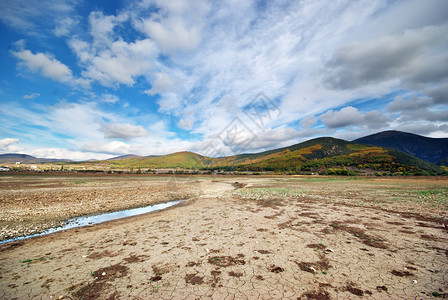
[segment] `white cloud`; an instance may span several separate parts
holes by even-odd
[[[68,41],[68,45],[78,58],[81,66],[83,68],[82,75],[84,79],[97,81],[106,86],[116,86],[122,84],[132,86],[138,77],[150,77],[152,68],[155,64],[158,53],[157,48],[151,39],[139,39],[128,42],[114,31],[116,27],[125,26],[129,25],[128,21],[129,15],[125,12],[115,15],[105,15],[99,11],[95,11],[90,14],[89,19],[91,41],[75,36]]]
[[[105,16],[101,11],[95,11],[90,13],[89,18],[90,29],[90,33],[94,41],[93,46],[97,48],[106,47],[115,39],[113,35],[115,26],[127,20],[128,16],[125,14],[120,14],[116,16],[112,15]]]
[[[42,50],[19,48],[12,52],[20,61],[22,66],[54,80],[75,85],[97,83],[115,90],[102,89],[92,98],[99,103],[76,102],[14,111],[22,119],[8,127],[7,135],[26,125],[28,137],[41,131],[39,136],[61,138],[75,150],[96,142],[99,149],[120,149],[139,154],[157,154],[196,148],[199,143],[178,139],[171,126],[178,126],[204,142],[214,139],[235,116],[244,117],[243,109],[261,90],[280,108],[281,114],[264,120],[263,131],[247,118],[243,122],[261,137],[252,144],[253,151],[295,142],[299,138],[334,133],[343,136],[347,126],[360,132],[385,128],[390,124],[389,115],[397,120],[389,126],[412,125],[411,117],[423,122],[438,122],[433,129],[442,132],[441,124],[446,117],[444,110],[448,58],[445,38],[447,13],[440,9],[444,2],[438,0],[425,4],[414,0],[390,3],[383,0],[343,1],[307,1],[261,2],[243,1],[217,2],[175,0],[171,1],[156,0],[132,1],[126,7],[111,16],[98,10],[79,18],[73,10],[77,1],[60,1],[67,9],[48,9],[62,12],[59,17],[49,18],[52,32],[65,39],[78,60],[78,66],[64,65],[72,60],[58,54],[58,58]],[[431,100],[418,117],[403,109],[383,112],[384,104],[375,111],[366,111],[356,104],[361,97],[366,102],[404,88],[407,94],[427,95]],[[36,19],[55,15],[36,12],[37,4],[30,4],[28,14],[22,0],[18,0],[19,5],[4,3],[15,21],[13,28],[26,27],[36,30]],[[144,118],[135,106],[140,100],[130,96],[143,93],[148,95],[148,101],[157,101],[159,115]],[[107,138],[119,138],[132,141],[125,144],[114,144]],[[83,17],[88,21],[87,28],[73,27]],[[130,87],[139,90],[130,92],[125,101],[112,94],[124,95]],[[119,102],[122,111],[110,113],[118,105],[106,105]],[[39,3],[58,5],[56,1],[43,0]],[[300,120],[300,133],[292,128]],[[327,128],[323,128],[315,116],[319,116]],[[227,141],[229,151],[233,151],[231,141]],[[0,18],[7,19],[6,13],[0,12]],[[152,103],[144,109],[153,110]]]
[[[63,102],[49,108],[45,117],[48,126],[52,132],[56,132],[76,137],[81,142],[85,139],[94,139],[92,140],[103,138],[100,129],[105,120],[114,118],[114,114],[106,113],[98,109],[97,105],[93,103],[65,103]]]
[[[143,137],[148,135],[148,132],[141,125],[135,126],[128,124],[120,124],[114,123],[116,124],[104,124],[100,129],[104,134],[105,139],[120,139],[127,140],[138,137]]]
[[[419,111],[419,110],[427,108],[431,104],[431,100],[427,98],[421,97],[413,97],[409,100],[405,101],[401,96],[397,96],[392,102],[388,104],[387,108],[391,111],[412,111],[416,110]]]
[[[47,28],[42,25],[48,24],[48,21],[58,20],[63,17],[72,14],[79,1],[77,0],[41,0],[37,1],[19,0],[10,1],[6,0],[0,0],[0,20],[6,25],[28,35],[40,36],[44,35]],[[41,21],[45,19],[45,23]]]
[[[340,109],[342,110],[336,111],[330,110],[320,116],[321,121],[323,122],[326,127],[330,129],[346,127],[351,125],[364,126],[371,129],[376,129],[383,128],[389,124],[390,119],[382,113],[375,110],[362,114],[358,109],[351,106],[350,106]]]
[[[21,50],[19,51],[13,51],[12,54],[16,57],[21,60],[20,65],[27,68],[33,72],[40,73],[44,76],[56,81],[67,83],[74,80],[72,72],[68,67],[59,61],[49,54],[45,53],[38,53],[34,54],[29,50]]]
[[[119,141],[113,141],[106,144],[102,144],[97,142],[92,142],[87,144],[82,147],[82,150],[90,152],[100,153],[117,154],[131,154],[132,148],[131,146],[123,142]]]
[[[159,73],[155,75],[156,79],[152,82],[152,88],[144,91],[143,93],[153,96],[153,95],[160,94],[168,93],[176,91],[181,83],[181,82],[178,78],[174,78],[174,80],[170,75],[163,73]]]
[[[118,96],[110,94],[103,94],[101,98],[102,101],[106,103],[114,104],[118,102],[120,100]]]
[[[331,110],[321,115],[320,118],[325,125],[329,128],[338,128],[361,123],[363,119],[361,113],[355,108],[350,106],[342,108],[340,111],[335,111]]]
[[[447,77],[448,73],[445,68],[440,68],[447,60],[443,47],[435,52],[440,46],[447,43],[441,38],[448,30],[448,24],[436,26],[429,26],[412,30],[407,30],[400,34],[381,37],[366,41],[357,41],[343,47],[336,51],[332,59],[327,62],[323,71],[324,75],[324,84],[333,89],[348,89],[397,78],[406,83],[419,84],[429,82],[435,83]]]
[[[177,50],[187,51],[196,49],[201,41],[202,34],[202,30],[204,26],[204,18],[210,9],[210,5],[205,1],[201,0],[192,2],[183,0],[169,1],[164,1],[156,0],[149,4],[156,5],[161,10],[147,18],[140,19],[135,21],[136,28],[144,33],[156,42],[163,51],[171,53]]]
[[[79,23],[79,20],[74,19],[69,17],[65,17],[65,18],[57,20],[56,24],[56,28],[53,31],[55,35],[59,37],[62,36],[68,36],[70,32],[72,27]]]
[[[317,123],[317,118],[313,115],[306,117],[301,120],[300,123],[303,127],[308,128],[312,126]]]
[[[13,153],[21,152],[23,149],[15,144],[19,144],[19,139],[13,138],[3,138],[5,139],[0,139],[0,151],[6,153],[6,152]]]
[[[178,123],[179,127],[183,129],[188,130],[192,129],[193,125],[193,120],[191,119],[180,119]]]
[[[33,94],[28,94],[23,96],[22,98],[25,99],[33,99],[40,96],[40,93],[31,93]]]
[[[128,43],[122,40],[114,41],[106,48],[97,53],[93,52],[89,53],[83,45],[72,50],[77,51],[79,57],[85,60],[86,68],[82,75],[89,79],[99,81],[102,85],[109,86],[120,84],[124,84],[130,86],[134,84],[137,77],[148,75],[154,64],[155,60],[156,50],[152,41],[148,39]]]
[[[71,49],[77,56],[81,63],[85,63],[92,59],[93,57],[93,53],[91,53],[92,49],[91,50],[91,45],[87,42],[75,37],[74,37],[68,41],[68,44]]]

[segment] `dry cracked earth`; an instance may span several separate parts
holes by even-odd
[[[446,197],[447,179],[414,179],[310,180],[306,178],[282,178],[230,177],[214,178],[196,178],[189,183],[178,182],[181,191],[188,185],[194,185],[199,192],[178,206],[162,211],[25,240],[0,245],[0,299],[40,298],[45,299],[360,299],[424,299],[448,296],[448,230]],[[424,194],[423,190],[440,192]],[[38,194],[39,186],[31,190]]]

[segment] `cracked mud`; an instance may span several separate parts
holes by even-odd
[[[446,193],[436,200],[419,198],[418,190],[447,190],[448,180],[443,178],[367,179],[353,180],[321,177],[317,180],[304,177],[200,177],[191,179],[178,178],[177,184],[195,186],[185,204],[167,210],[6,244],[0,245],[0,298],[87,299],[359,299],[424,299],[448,296],[448,230]],[[66,179],[59,189],[50,191],[43,176],[36,185],[20,184],[26,178],[0,178],[0,185],[9,180],[14,181],[9,188],[0,190],[2,214],[11,214],[22,206],[14,206],[14,194],[24,201],[28,194],[38,199],[52,212],[49,217],[55,217],[54,206],[64,213],[68,211],[61,203],[44,197],[57,194],[62,199],[77,194],[88,195],[90,187],[105,196],[108,187],[113,187],[111,192],[121,189],[119,199],[130,198],[137,192],[153,190],[160,194],[164,189],[173,189],[169,178],[120,181],[119,177],[102,182],[99,178],[87,178],[85,184],[71,188]],[[138,201],[151,201],[151,194],[138,194]],[[106,199],[113,201],[112,195]]]

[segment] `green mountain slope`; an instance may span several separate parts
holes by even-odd
[[[410,173],[425,173],[437,174],[443,172],[441,168],[437,166],[397,150],[373,146],[369,146],[353,143],[343,140],[327,137],[311,140],[291,146],[255,154],[249,154],[219,159],[214,162],[217,166],[229,169],[259,171],[291,171],[295,172],[305,170],[325,171],[330,168],[339,168],[350,167],[353,169],[371,169],[381,171],[401,172]]]
[[[171,154],[162,156],[150,157],[143,157],[117,160],[109,162],[113,165],[120,167],[132,167],[155,168],[176,168],[195,169],[202,168],[213,160],[212,158],[208,158],[195,153],[189,152],[179,152]]]

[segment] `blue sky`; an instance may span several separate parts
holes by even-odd
[[[445,0],[393,1],[376,0],[360,1],[266,1],[146,0],[142,1],[22,0],[0,0],[0,83],[0,153],[24,153],[39,157],[81,160],[104,159],[124,154],[157,155],[187,150],[206,155],[217,156],[260,151],[289,145],[320,136],[333,136],[349,140],[384,130],[400,130],[433,137],[448,137],[448,4]]]

